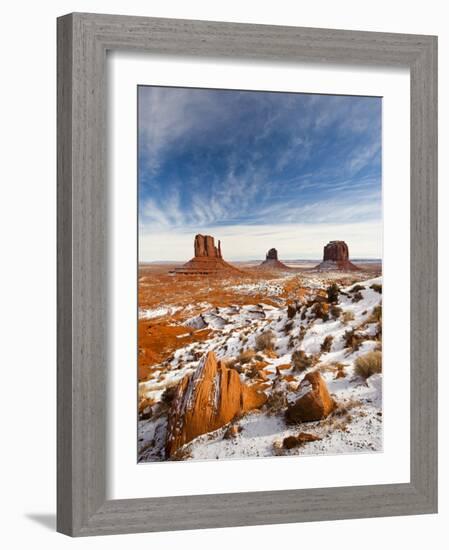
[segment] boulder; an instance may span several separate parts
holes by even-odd
[[[307,374],[301,382],[298,389],[298,397],[294,404],[289,405],[286,414],[287,420],[291,422],[304,422],[317,421],[326,418],[335,409],[336,405],[335,401],[330,395],[326,384],[318,371]]]
[[[227,368],[222,361],[217,360],[214,352],[209,352],[201,361],[196,371],[191,375],[183,378],[177,387],[176,394],[169,411],[166,444],[165,448],[167,458],[173,458],[179,448],[200,435],[214,431],[224,426],[240,415],[254,409],[261,407],[266,401],[266,395],[247,385],[241,381],[238,373],[233,369]]]

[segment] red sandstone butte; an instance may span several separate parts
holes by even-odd
[[[354,264],[349,261],[349,252],[348,245],[343,241],[331,241],[324,247],[323,256],[323,261],[318,266],[319,271],[331,271],[335,270],[342,271],[347,271],[360,270]]]
[[[172,273],[176,274],[191,275],[214,275],[238,273],[239,270],[222,259],[221,241],[218,241],[218,246],[215,246],[214,237],[207,235],[196,234],[194,241],[194,257],[189,261],[180,267],[175,269]]]
[[[174,399],[169,412],[165,451],[167,458],[175,457],[177,451],[184,445],[199,436],[216,430],[224,426],[240,415],[254,409],[261,407],[267,400],[266,395],[241,381],[237,371],[227,367],[217,359],[214,352],[209,352],[202,359],[196,371],[192,374],[183,378],[177,387]]]
[[[278,253],[275,248],[271,248],[266,254],[266,258],[258,267],[258,269],[267,269],[286,270],[291,269],[283,263],[278,259]]]

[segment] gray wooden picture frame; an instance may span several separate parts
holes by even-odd
[[[432,513],[437,512],[437,37],[430,36],[334,30],[74,13],[58,18],[58,431],[57,530],[75,536],[237,526]],[[108,239],[106,153],[106,53],[109,49],[164,54],[274,60],[400,66],[409,68],[411,76],[411,397],[411,483],[120,500],[106,500],[106,388],[108,364],[107,345],[107,253]]]

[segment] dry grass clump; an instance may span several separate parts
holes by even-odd
[[[346,324],[350,321],[353,321],[355,317],[354,318],[354,313],[351,311],[344,311],[341,317],[344,324]]]
[[[370,288],[379,293],[382,294],[382,284],[373,283],[370,287]]]
[[[255,342],[255,347],[257,351],[272,350],[274,349],[275,339],[275,335],[271,330],[267,330],[258,335]]]
[[[329,318],[329,305],[326,303],[319,301],[313,305],[312,310],[313,313],[316,319],[322,319],[325,323]]]
[[[332,318],[336,319],[339,318],[342,313],[342,311],[341,307],[335,305],[331,305],[329,312],[332,317]]]
[[[241,365],[248,363],[255,357],[256,353],[253,349],[249,349],[244,351],[243,351],[238,355],[237,360]]]
[[[313,356],[309,355],[302,350],[297,350],[293,352],[291,360],[293,369],[295,371],[303,371],[310,367],[314,365],[314,360]]]
[[[382,372],[382,353],[379,351],[371,351],[362,356],[357,358],[355,362],[355,373],[362,378],[366,379],[374,374]]]
[[[332,346],[333,340],[333,336],[329,335],[327,336],[326,336],[321,345],[321,352],[326,353],[326,352],[330,352]]]
[[[368,320],[367,319],[367,323],[381,322],[382,318],[382,307],[383,306],[379,305],[374,307]]]

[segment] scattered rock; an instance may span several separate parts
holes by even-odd
[[[298,389],[299,395],[295,403],[289,406],[286,413],[287,420],[291,422],[302,422],[317,421],[327,417],[335,408],[336,404],[334,400],[330,395],[325,382],[319,373],[315,371],[307,374],[301,382]]]
[[[321,437],[308,433],[304,432],[300,432],[300,433],[294,436],[290,436],[283,439],[282,445],[284,449],[290,449],[298,447],[303,445],[308,442],[316,441],[321,440]]]
[[[222,362],[217,360],[214,352],[209,352],[202,360],[197,369],[192,375],[184,377],[178,385],[175,397],[169,411],[166,444],[165,449],[167,458],[174,456],[178,449],[200,435],[214,431],[230,422],[239,415],[262,406],[266,400],[266,395],[243,383],[235,370],[227,368]]]

